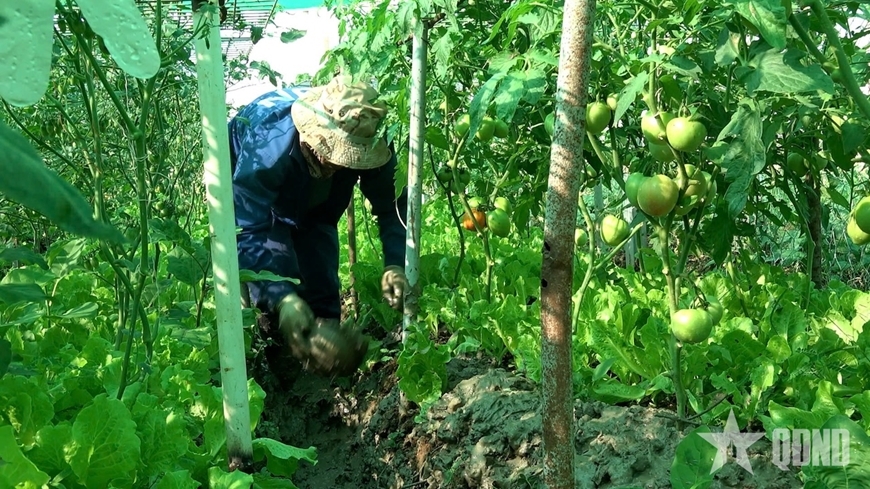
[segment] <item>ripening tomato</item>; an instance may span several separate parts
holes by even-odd
[[[676,205],[679,194],[679,189],[674,181],[666,175],[659,174],[645,180],[638,190],[637,197],[638,207],[646,213],[654,217],[661,217],[670,213]]]
[[[462,221],[463,227],[467,230],[472,231],[476,229],[474,222],[476,221],[478,225],[481,229],[485,229],[487,224],[486,219],[485,213],[479,210],[475,209],[473,212],[474,220],[466,213],[463,216]]]

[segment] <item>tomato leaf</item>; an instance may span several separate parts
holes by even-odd
[[[547,76],[545,72],[538,68],[529,68],[526,72],[524,80],[525,90],[523,97],[523,101],[531,105],[535,105],[545,93],[547,82]]]
[[[729,214],[735,218],[744,208],[748,198],[748,191],[755,177],[764,168],[766,159],[765,150],[761,140],[762,130],[761,109],[757,103],[745,98],[731,120],[720,133],[713,147],[707,151],[707,156],[722,168],[726,181],[731,182],[725,193],[725,199],[728,203]]]
[[[715,62],[721,66],[727,66],[734,62],[739,55],[739,43],[740,37],[738,33],[731,32],[728,28],[723,28],[720,33],[718,42],[720,42],[715,52]]]
[[[632,79],[620,92],[617,99],[617,107],[613,116],[613,120],[617,122],[621,118],[636,99],[638,94],[644,89],[648,80],[648,74],[645,70],[632,78]]]
[[[496,106],[496,114],[498,118],[506,122],[510,122],[513,116],[519,102],[525,94],[525,72],[519,71],[515,71],[507,74],[500,84],[493,101]]]
[[[786,27],[787,23],[785,15],[785,11],[780,0],[737,0],[734,5],[737,12],[756,27],[766,42],[775,48],[779,50],[783,49],[786,45]]]
[[[775,93],[788,94],[820,91],[829,94],[834,93],[834,85],[830,77],[824,72],[819,64],[813,64],[809,66],[803,66],[800,61],[806,54],[794,49],[789,49],[783,52],[777,49],[770,49],[759,53],[751,59],[749,65],[755,69],[744,79],[747,90],[750,95],[757,91],[765,91]]]
[[[0,160],[0,173],[7,175],[15,175],[15,178],[0,178],[0,194],[41,214],[65,231],[83,236],[118,242],[124,242],[123,236],[114,228],[93,218],[92,209],[90,205],[76,188],[45,166],[40,156],[21,134],[17,133],[0,121],[0,152],[3,156]]]

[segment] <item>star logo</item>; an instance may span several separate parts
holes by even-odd
[[[741,433],[732,409],[731,409],[723,433],[704,433],[699,435],[711,444],[717,448],[717,453],[714,459],[710,472],[712,474],[721,468],[725,463],[727,459],[730,446],[733,445],[735,450],[735,456],[737,463],[751,474],[754,474],[747,451],[748,448],[764,436],[764,433]]]

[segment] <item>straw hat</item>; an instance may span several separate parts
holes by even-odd
[[[301,140],[334,165],[359,170],[377,168],[387,163],[391,156],[386,142],[378,131],[387,114],[387,104],[378,100],[379,94],[372,86],[360,82],[354,83],[349,76],[336,76],[325,86],[312,88],[293,103],[291,112],[294,123],[299,132]]]

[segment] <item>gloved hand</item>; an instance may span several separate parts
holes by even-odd
[[[279,327],[290,345],[291,338],[296,338],[310,334],[314,324],[315,318],[314,314],[305,301],[295,293],[287,294],[278,304]]]
[[[404,294],[409,287],[408,281],[402,268],[396,265],[392,265],[385,268],[381,283],[383,295],[391,307],[400,311],[403,307]]]
[[[349,375],[359,367],[367,351],[368,343],[351,322],[341,325],[338,319],[317,319],[305,301],[295,294],[289,294],[279,304],[278,308],[280,328],[284,336],[286,344],[293,356],[298,359],[307,370],[323,375]]]

